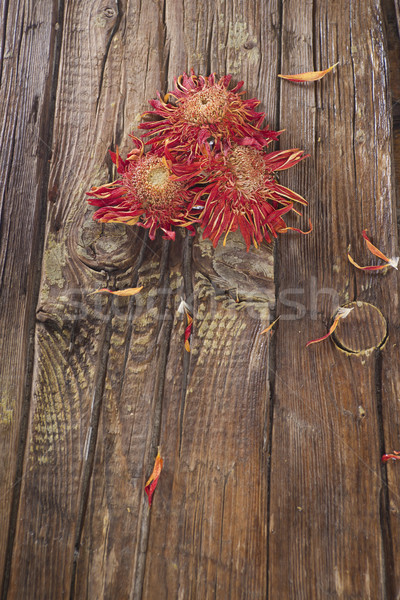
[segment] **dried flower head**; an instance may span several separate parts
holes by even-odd
[[[216,149],[221,150],[223,145],[230,145],[231,140],[240,140],[238,143],[261,148],[279,137],[279,133],[266,128],[261,129],[265,114],[254,110],[260,104],[257,99],[242,99],[244,91],[240,91],[244,82],[240,82],[233,89],[229,89],[231,78],[230,74],[217,80],[215,73],[208,77],[196,76],[192,70],[190,77],[185,73],[176,80],[174,90],[166,95],[163,100],[158,93],[158,100],[149,100],[154,110],[148,111],[146,115],[159,116],[161,120],[143,123],[139,127],[147,131],[143,137],[151,137],[149,142],[154,150],[162,152],[166,143],[173,153],[177,154],[186,161],[191,162],[210,138]],[[168,102],[171,97],[175,99],[174,103]]]
[[[202,238],[210,238],[215,248],[221,236],[225,234],[224,244],[228,233],[240,229],[248,250],[252,242],[256,247],[264,238],[269,242],[282,230],[287,228],[282,216],[293,209],[293,203],[298,202],[306,206],[307,202],[300,195],[278,183],[273,173],[292,167],[304,158],[302,150],[294,149],[268,153],[251,146],[234,145],[223,152],[214,152],[206,151],[191,165],[176,164],[172,167],[178,181],[190,181],[192,177],[200,178],[201,185],[195,185],[196,193],[190,205],[192,214],[196,216],[204,230]]]
[[[181,182],[171,179],[171,167],[169,162],[163,157],[158,156],[151,152],[144,154],[144,143],[136,137],[132,136],[135,147],[128,155],[126,161],[122,160],[117,152],[110,152],[111,157],[117,168],[120,178],[112,182],[98,187],[94,187],[87,193],[90,197],[88,201],[92,205],[100,207],[92,217],[102,222],[121,222],[131,225],[135,224],[149,229],[150,239],[154,239],[157,228],[161,229],[164,233],[164,239],[175,239],[175,233],[172,229],[173,225],[191,227],[191,223],[187,216],[187,206],[192,197],[186,186]]]

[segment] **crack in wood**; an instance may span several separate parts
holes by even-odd
[[[170,289],[168,294],[163,294],[159,314],[163,315],[158,329],[159,349],[153,405],[152,429],[149,435],[145,454],[148,458],[146,472],[150,473],[160,441],[163,400],[166,370],[173,324],[173,313],[172,292]],[[132,588],[131,600],[141,600],[146,566],[147,550],[150,528],[151,512],[142,501],[138,517],[138,539],[136,557],[136,565]],[[169,258],[170,244],[169,240],[163,240],[162,251],[160,263],[160,288],[169,290]]]
[[[112,298],[109,302],[110,310],[109,316],[104,329],[103,340],[100,346],[101,350],[95,382],[95,388],[93,398],[91,416],[88,431],[88,436],[85,443],[85,465],[82,480],[82,493],[80,498],[75,540],[75,546],[70,589],[70,600],[75,598],[75,586],[79,555],[79,551],[86,519],[87,509],[96,453],[101,408],[103,400],[105,383],[108,367],[108,356],[111,345],[111,338],[113,330],[112,324],[114,315]],[[119,393],[120,399],[125,374],[133,328],[133,319],[136,308],[136,299],[132,297],[129,304],[129,309],[127,318],[129,323],[127,331],[125,356],[121,380],[121,387]],[[148,232],[146,231],[132,276],[132,288],[137,286],[139,270],[143,263],[148,245]]]
[[[267,472],[266,481],[267,486],[266,499],[267,508],[266,521],[266,583],[266,600],[270,598],[269,584],[270,562],[271,558],[270,553],[271,508],[271,480],[272,458],[272,442],[274,419],[275,400],[276,393],[275,382],[277,351],[276,335],[270,341],[268,356],[269,407],[267,418],[264,425],[263,451],[265,451],[267,456],[267,463],[266,468]],[[276,317],[276,312],[278,303],[280,288],[280,276],[279,243],[274,244],[274,270],[275,292],[275,309],[271,313],[271,323]],[[279,72],[282,72],[282,42],[283,12],[283,0],[279,1],[279,30],[278,55],[277,59]],[[277,77],[276,88],[277,99],[276,120],[275,127],[279,132],[280,126],[280,104],[281,80]],[[279,140],[277,143],[279,148]]]
[[[121,376],[121,384],[118,396],[118,400],[121,399],[123,384],[124,380],[125,380],[126,368],[129,356],[129,352],[133,331],[133,321],[136,309],[136,299],[133,295],[129,302],[129,308],[127,318],[128,326],[126,334],[126,343],[124,361]],[[148,247],[148,242],[149,238],[148,231],[147,229],[142,244],[138,257],[138,260],[133,273],[131,287],[137,287],[139,276],[139,270],[144,261],[146,250]]]
[[[398,64],[398,57],[400,54],[400,4],[395,0],[382,0],[382,9],[385,21],[388,53],[389,89],[391,93],[392,117],[393,140],[394,160],[394,175],[396,194],[396,209],[398,236],[400,236],[400,78]]]
[[[9,5],[9,0],[4,0],[3,7],[2,24],[3,22],[2,33],[2,43],[0,49],[0,87],[2,83],[3,66],[5,47],[6,36]]]
[[[10,145],[10,155],[9,168],[7,173],[5,177],[4,187],[3,189],[4,191],[0,208],[0,239],[3,240],[5,239],[4,230],[5,228],[3,216],[3,212],[5,209],[5,200],[6,194],[8,190],[11,173],[14,160],[15,146],[15,134],[17,123],[17,117],[14,123],[13,134],[12,139]],[[0,288],[4,287],[3,286],[4,273],[6,268],[6,259],[8,247],[9,240],[9,236],[7,234],[6,242],[2,249],[2,254],[4,254],[4,260],[2,260],[2,267],[0,263]]]
[[[182,266],[184,285],[184,300],[188,302],[193,315],[193,292],[192,269],[192,255],[193,239],[187,231],[186,233],[186,237],[184,241]],[[190,353],[185,351],[183,358],[182,389],[179,419],[179,445],[178,456],[181,457],[181,453],[183,430],[183,423],[187,391],[190,365]]]
[[[112,41],[116,34],[119,28],[121,22],[122,16],[122,9],[120,0],[116,0],[117,8],[117,14],[115,18],[115,22],[106,45],[103,57],[100,71],[99,86],[98,94],[96,102],[96,113],[97,113],[101,96],[105,71],[105,67],[107,62]]]
[[[108,358],[112,332],[112,322],[114,314],[114,298],[108,298],[107,309],[109,309],[107,321],[103,329],[103,338],[100,344],[94,387],[90,420],[86,438],[83,458],[84,463],[81,487],[81,493],[78,502],[79,507],[78,512],[76,528],[74,548],[74,556],[71,574],[70,595],[70,600],[75,599],[75,582],[81,542],[85,519],[94,464],[98,434],[98,429],[108,363]]]

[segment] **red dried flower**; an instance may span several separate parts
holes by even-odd
[[[150,239],[154,239],[158,227],[164,232],[164,239],[175,239],[175,232],[171,230],[174,225],[187,227],[192,230],[191,222],[187,217],[187,206],[193,195],[183,183],[171,179],[171,163],[163,157],[158,156],[151,152],[144,154],[144,145],[142,141],[131,135],[136,148],[129,153],[126,162],[122,160],[117,153],[110,152],[111,157],[122,177],[112,182],[98,187],[94,187],[87,193],[90,197],[87,201],[92,205],[100,207],[92,217],[102,222],[121,222],[131,225],[136,224],[149,230]]]
[[[210,238],[215,248],[222,235],[240,229],[248,250],[252,242],[256,247],[264,239],[271,243],[271,237],[277,237],[277,233],[286,228],[282,215],[293,209],[293,201],[307,206],[307,201],[295,192],[279,184],[274,176],[274,172],[290,168],[305,158],[302,150],[294,149],[268,153],[254,147],[236,145],[220,153],[207,151],[191,165],[175,164],[172,168],[178,181],[200,180],[201,184],[195,187],[196,193],[190,205],[192,214],[196,214],[201,226],[204,227],[203,238]]]
[[[163,100],[158,93],[158,100],[148,101],[154,110],[144,114],[160,116],[161,120],[141,124],[140,128],[148,131],[142,137],[151,137],[149,142],[154,150],[162,152],[167,143],[172,153],[177,154],[187,162],[191,162],[208,139],[212,138],[216,150],[221,150],[223,144],[229,144],[234,140],[241,139],[240,144],[254,146],[258,148],[265,146],[272,140],[278,139],[279,132],[260,127],[265,115],[254,110],[261,103],[255,98],[246,100],[241,97],[245,92],[240,90],[244,82],[240,82],[233,89],[229,90],[231,76],[227,75],[217,80],[215,73],[208,77],[196,76],[192,69],[190,77],[185,73],[176,80],[174,90],[166,95]],[[173,104],[168,101],[171,96],[177,101]]]

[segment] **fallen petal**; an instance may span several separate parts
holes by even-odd
[[[391,260],[379,250],[376,246],[372,244],[367,235],[367,230],[362,230],[362,235],[366,242],[367,246],[371,253],[385,261],[388,262]]]
[[[108,293],[119,296],[131,296],[136,294],[140,292],[143,288],[143,286],[136,288],[128,288],[124,290],[120,290],[114,291],[111,290],[106,288],[102,288],[91,293],[87,295],[90,295],[100,293]]]
[[[307,72],[291,75],[283,75],[279,74],[278,77],[291,81],[296,82],[308,82],[320,80],[336,66],[339,64],[338,62],[326,69],[321,71],[315,71]]]
[[[190,352],[190,343],[189,341],[192,329],[193,323],[193,319],[189,312],[186,309],[185,312],[187,319],[187,325],[185,329],[185,348],[187,352]]]
[[[311,220],[309,220],[309,225],[310,229],[308,231],[304,231],[298,228],[290,227],[285,227],[281,229],[278,230],[279,233],[284,233],[291,230],[302,234],[305,235],[306,235],[310,234],[313,230],[313,228]]]
[[[157,485],[163,466],[163,460],[160,455],[159,450],[158,450],[153,469],[152,473],[149,478],[145,485],[145,491],[148,497],[148,501],[150,506],[151,506],[153,495]]]
[[[340,307],[337,312],[336,315],[337,315],[333,322],[331,327],[330,328],[328,333],[321,337],[317,339],[309,341],[306,345],[306,347],[307,347],[312,344],[322,341],[326,339],[330,336],[332,335],[339,323],[340,319],[345,318],[347,317],[349,313],[353,310],[354,306],[350,308]]]
[[[400,460],[400,452],[396,451],[394,451],[393,454],[384,454],[381,459],[382,462],[385,463],[389,461],[390,460]]]
[[[348,259],[351,264],[357,268],[361,270],[372,271],[376,271],[380,270],[385,269],[389,266],[388,264],[372,266],[361,266],[356,263],[348,253]]]
[[[365,241],[370,252],[374,255],[386,262],[388,264],[382,265],[360,266],[352,258],[348,253],[348,261],[352,264],[357,268],[361,270],[375,271],[384,269],[390,266],[398,270],[399,257],[389,258],[380,251],[369,239],[367,235],[367,230],[363,230],[362,235]]]
[[[280,316],[280,314],[267,328],[263,330],[260,334],[263,334],[268,332],[271,331],[271,330],[275,324],[279,320]]]
[[[189,305],[184,301],[182,297],[181,296],[181,301],[179,305],[177,310],[178,314],[183,314],[189,310]]]

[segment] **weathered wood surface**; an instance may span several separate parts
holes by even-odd
[[[398,272],[370,274],[355,270],[347,260],[348,245],[358,263],[371,261],[360,233],[366,227],[375,243],[390,256],[399,255],[393,148],[399,157],[399,65],[398,3],[390,0],[233,1],[167,0],[160,2],[84,0],[35,2],[19,0],[1,3],[1,231],[0,446],[4,459],[0,465],[0,566],[3,599],[103,598],[112,599],[338,598],[385,599],[400,598],[400,474],[397,463],[380,466],[380,454],[400,448],[400,340]],[[260,97],[271,127],[283,130],[281,148],[303,147],[310,157],[280,179],[307,198],[315,232],[306,238],[290,233],[280,238],[273,252],[266,245],[247,254],[239,236],[231,235],[225,248],[179,234],[175,243],[149,241],[142,230],[94,223],[83,192],[113,176],[106,150],[118,144],[123,154],[129,147],[129,136],[156,90],[168,91],[175,76],[192,67],[199,73],[231,73],[236,80],[244,79],[250,95]],[[305,348],[306,341],[324,334],[338,305],[359,300],[353,320],[338,326],[336,340]],[[278,80],[276,74],[323,68],[339,60],[339,67],[319,83],[299,86]],[[190,356],[183,349],[184,324],[176,314],[181,295],[192,305],[195,319]],[[143,491],[159,445],[165,462],[151,510]],[[145,291],[132,299],[87,296],[89,292],[104,285],[125,288],[141,282]],[[275,313],[282,315],[273,336],[258,335]]]

